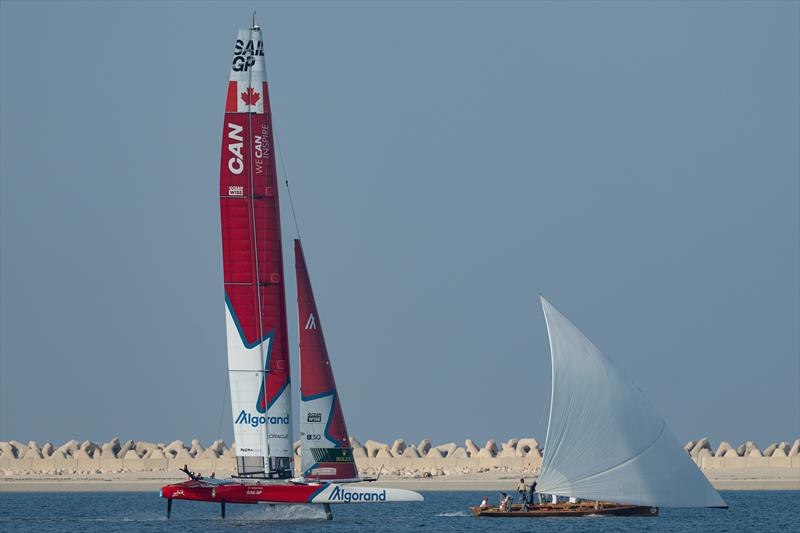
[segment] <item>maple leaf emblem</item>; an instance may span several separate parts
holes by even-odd
[[[250,87],[244,92],[242,92],[240,96],[244,103],[248,105],[256,105],[256,104],[260,98],[260,94]]]

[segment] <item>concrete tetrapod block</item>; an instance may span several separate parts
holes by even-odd
[[[205,450],[198,439],[192,439],[191,443],[192,445],[189,451],[189,454],[194,457],[197,457],[202,454]]]
[[[449,454],[448,453],[447,459],[452,460],[465,460],[469,459],[469,457],[466,448],[458,447]]]
[[[693,457],[697,457],[701,450],[706,449],[710,450],[709,439],[705,437],[699,439],[689,453]]]
[[[16,453],[14,448],[8,441],[0,442],[0,458],[7,459],[16,459]]]
[[[197,457],[205,459],[211,459],[216,460],[219,456],[218,452],[214,449],[210,447],[206,448],[203,452],[196,456]]]
[[[102,451],[101,446],[91,441],[87,440],[81,444],[80,449],[85,451],[90,457],[95,458],[100,458]]]
[[[518,440],[516,439],[511,439],[506,442],[501,444],[501,450],[496,456],[502,458],[516,458],[516,447]]]
[[[438,448],[429,448],[427,455],[426,453],[426,458],[437,459],[442,459],[445,457],[442,453]]]
[[[167,458],[173,458],[182,450],[186,451],[188,456],[188,451],[183,441],[179,440],[175,440],[164,448],[164,453]]]
[[[485,458],[494,457],[497,452],[497,447],[496,443],[493,439],[489,439],[484,447],[478,452],[477,457],[480,458]]]
[[[539,443],[537,439],[533,438],[523,438],[518,441],[515,450],[516,455],[519,457],[528,457],[531,453],[535,451],[538,456],[538,451]]]
[[[388,444],[375,441],[371,440],[367,440],[364,446],[366,449],[368,457],[373,458],[377,457],[377,453],[384,447],[388,448]]]
[[[737,448],[737,452],[739,456],[745,457],[750,455],[750,453],[754,448],[758,449],[758,446],[752,441],[747,441],[738,447]]]
[[[404,439],[396,439],[393,443],[391,447],[391,451],[393,456],[397,456],[401,455],[406,448],[407,447],[405,443]]]
[[[791,460],[782,448],[777,447],[769,457],[769,465],[772,467],[791,467]]]
[[[771,443],[768,447],[763,450],[762,455],[769,458],[778,446],[778,443]]]
[[[459,446],[454,442],[449,443],[440,445],[436,446],[436,447],[445,457],[449,457]]]
[[[27,449],[27,444],[12,439],[9,441],[10,445],[14,448],[16,457],[21,458],[24,454]]]
[[[49,457],[55,459],[68,459],[69,457],[67,453],[60,448],[56,448],[52,450],[52,452]]]
[[[684,450],[688,453],[692,452],[691,451],[694,447],[696,445],[697,441],[693,440],[689,440],[684,446]]]
[[[218,455],[222,455],[227,448],[225,441],[221,439],[217,439],[208,447],[214,450]]]
[[[795,440],[788,454],[789,457],[794,457],[800,455],[800,439],[796,439],[798,440]]]
[[[412,444],[405,449],[402,454],[401,458],[411,459],[420,458],[421,456],[417,450],[415,445]]]
[[[426,456],[431,447],[431,441],[426,438],[421,440],[417,446],[417,450],[422,456]]]
[[[149,442],[141,441],[137,441],[134,447],[139,457],[147,457],[151,454],[154,449],[158,448],[157,444]]]
[[[50,442],[46,442],[42,447],[42,453],[45,458],[50,457],[53,453],[55,449],[53,444]]]
[[[93,459],[92,458],[86,450],[82,448],[80,448],[74,453],[73,458],[78,460],[79,461],[90,461]]]
[[[62,452],[70,459],[75,453],[77,451],[80,444],[77,440],[72,439],[59,447],[55,450]]]
[[[187,461],[192,458],[192,457],[189,452],[186,448],[181,448],[177,450],[175,454],[172,458],[181,461]]]
[[[353,437],[349,437],[349,442],[352,449],[354,458],[362,458],[367,457],[366,449],[364,447],[357,439]]]
[[[125,454],[122,458],[123,462],[123,468],[127,469],[131,471],[143,471],[145,468],[145,460],[141,458],[137,452],[134,447],[131,447]]]
[[[35,441],[29,441],[26,452],[23,456],[24,459],[42,459],[43,457],[40,449]]]
[[[714,454],[715,457],[723,457],[726,452],[731,449],[732,449],[732,447],[730,443],[726,441],[722,441]]]
[[[128,450],[122,458],[123,459],[129,459],[127,460],[134,459],[140,459],[140,457],[136,450],[132,448]]]
[[[465,447],[467,454],[471,457],[476,457],[480,449],[471,439],[465,439]]]
[[[714,457],[713,457],[709,448],[701,448],[697,454],[695,458],[696,465],[702,469],[706,469],[713,468],[717,466],[713,461]]]
[[[101,459],[113,459],[117,458],[117,454],[121,447],[119,439],[115,437],[110,442],[104,443],[101,447]]]
[[[167,458],[162,449],[157,447],[153,449],[147,457],[147,459],[156,460],[166,460]]]
[[[120,448],[117,452],[117,458],[124,458],[128,451],[135,448],[135,442],[132,440],[127,440],[122,444]]]
[[[481,448],[476,456],[473,457],[480,459],[490,458],[494,458],[495,457],[492,451],[486,448]]]
[[[381,448],[379,448],[375,456],[375,458],[382,459],[389,459],[393,458],[393,455],[391,451],[388,446],[389,445],[385,445]]]

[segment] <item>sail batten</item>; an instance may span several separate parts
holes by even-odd
[[[629,504],[663,507],[725,507],[725,503],[681,446],[664,421],[634,384],[622,373],[563,315],[542,297],[551,353],[552,373],[550,410],[544,454],[537,488],[544,493]]]

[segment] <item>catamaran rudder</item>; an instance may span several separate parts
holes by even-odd
[[[278,192],[271,115],[261,32],[258,27],[239,31],[235,43],[228,85],[223,131],[220,179],[220,197],[230,386],[238,471],[241,476],[291,477],[293,453],[290,408],[290,375],[287,339],[286,309]]]
[[[302,247],[300,240],[295,240],[295,256],[298,302],[299,323],[301,386],[301,476],[306,479],[350,481],[358,481],[358,474],[330,361]]]

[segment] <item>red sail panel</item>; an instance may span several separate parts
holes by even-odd
[[[335,382],[332,368],[325,343],[323,332],[300,240],[295,240],[295,251],[299,320],[300,359],[302,475],[307,478],[326,480],[356,479],[358,474],[353,457],[341,404]]]
[[[225,295],[229,316],[229,364],[235,431],[239,456],[252,455],[255,448],[265,457],[269,451],[270,470],[291,476],[292,445],[290,415],[290,377],[283,264],[277,177],[268,89],[263,76],[264,69],[260,30],[241,30],[237,39],[226,101],[223,130],[220,175],[220,197]],[[240,438],[251,434],[254,440],[263,431],[269,445],[238,446]],[[242,371],[265,371],[266,379]],[[255,387],[249,381],[256,379]]]
[[[289,382],[289,369],[284,278],[276,166],[273,149],[271,119],[268,113],[226,113],[222,149],[220,192],[222,224],[224,274],[227,298],[248,345],[259,343],[259,328],[262,338],[271,337],[269,376],[267,380],[267,401],[271,402]],[[261,286],[261,326],[257,312],[258,298],[254,289],[257,284]],[[264,108],[269,111],[267,85],[263,83]]]

